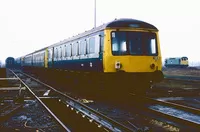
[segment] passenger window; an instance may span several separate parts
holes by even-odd
[[[51,54],[50,55],[50,50],[48,50],[48,60],[50,60]]]
[[[37,55],[37,64],[39,62],[38,53]]]
[[[66,53],[67,57],[71,57],[72,47],[71,43],[70,45],[69,43],[66,47]]]
[[[57,57],[59,60],[60,56],[60,48],[58,46],[57,51]]]
[[[78,54],[78,41],[77,43],[73,43],[72,48],[72,56],[74,56]]]
[[[83,39],[80,43],[80,54],[82,55],[86,54],[86,41],[84,40]]]
[[[66,57],[66,51],[65,53],[66,47],[66,45],[64,45],[62,49],[63,57]]]
[[[65,50],[66,58],[68,56],[67,53],[68,52],[67,49],[69,45],[67,45],[65,46]]]
[[[52,58],[52,50],[48,50],[48,57],[50,61]]]
[[[57,60],[58,57],[58,49],[56,47],[55,52],[55,56]]]
[[[59,53],[59,54],[58,58],[61,59],[62,55],[62,47],[60,47],[58,51]]]
[[[54,57],[55,58],[57,58],[57,48],[55,48]]]
[[[89,53],[95,53],[95,37],[93,37],[89,39]]]

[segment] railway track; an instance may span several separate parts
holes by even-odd
[[[60,121],[66,126],[71,124],[60,117],[66,116],[72,118],[76,119],[75,123],[76,125],[71,128],[72,129],[68,128],[70,132],[70,130],[74,130],[77,126],[77,120],[84,120],[84,127],[87,126],[87,130],[92,129],[96,131],[143,131],[156,130],[148,124],[144,124],[145,117],[149,120],[154,121],[154,119],[159,120],[166,123],[176,127],[180,130],[189,130],[191,129],[195,131],[199,131],[200,129],[197,127],[199,126],[198,122],[183,119],[176,115],[170,114],[169,113],[175,113],[174,110],[175,109],[183,114],[193,114],[199,116],[199,110],[194,108],[186,107],[179,105],[149,98],[144,99],[144,105],[142,104],[138,107],[136,102],[133,106],[130,102],[126,103],[137,109],[135,114],[135,111],[131,111],[131,113],[139,116],[133,120],[129,119],[128,118],[124,120],[124,123],[118,123],[113,117],[112,119],[106,116],[101,111],[97,111],[89,105],[86,105],[77,100],[70,97],[65,94],[60,92],[48,85],[41,82],[37,79],[33,78],[29,76],[28,78],[22,75],[22,73],[17,73],[27,85],[32,84],[30,90],[49,108],[52,113],[66,113],[64,114],[55,114],[56,117],[59,117]],[[63,109],[63,111],[57,112],[57,108]],[[166,111],[162,111],[163,109],[167,109],[168,113]],[[162,131],[165,129],[160,129],[157,131]],[[83,130],[85,128],[81,128],[79,131]],[[128,111],[130,111],[130,107],[128,107]],[[38,82],[34,84],[33,81]],[[40,83],[40,86],[36,85]],[[73,114],[76,114],[74,118]],[[82,125],[78,127],[83,127]],[[134,120],[138,120],[136,122]],[[144,106],[146,107],[139,107]]]
[[[193,85],[198,86],[200,86],[200,81],[198,80],[192,80],[188,79],[190,80],[185,79],[173,78],[165,78],[165,81],[172,81],[176,83],[181,83]]]
[[[179,126],[181,129],[182,130],[186,129],[187,130],[193,129],[195,131],[199,131],[200,129],[200,109],[194,108],[187,106],[182,105],[170,102],[154,99],[150,98],[146,98],[146,102],[148,102],[148,109],[154,113],[159,115],[160,117],[164,117],[172,121],[177,122],[178,122]]]
[[[166,82],[170,83],[174,83],[179,84],[177,83],[183,84],[187,86],[197,87],[197,89],[200,85],[200,77],[190,76],[172,76],[166,75],[168,76],[165,76],[163,81]]]
[[[35,99],[36,98],[43,106],[56,120],[66,131],[70,131],[72,130],[74,131],[79,130],[84,131],[84,128],[87,132],[88,130],[101,131],[137,131],[137,128],[132,127],[132,128],[126,126],[118,122],[117,122],[110,118],[89,107],[81,102],[76,100],[65,94],[46,84],[26,74],[22,75],[22,73],[17,72],[17,74],[13,72],[17,78],[21,81],[23,86],[25,86]],[[69,119],[70,116],[70,119],[76,119],[71,125]],[[30,84],[35,84],[32,82],[35,82],[40,85],[31,86]],[[77,122],[80,122],[80,120],[83,120],[82,125],[78,125]],[[63,118],[66,114],[69,118]],[[75,115],[74,117],[71,115]],[[27,77],[23,76],[26,75]],[[78,126],[79,128],[76,127]]]
[[[165,125],[170,127],[174,130],[179,131],[200,131],[200,109],[195,108],[182,105],[174,103],[164,101],[151,98],[147,97],[141,97],[140,96],[140,100],[143,100],[143,103],[140,103],[138,107],[131,111],[137,112],[139,116],[140,115],[143,115],[146,119],[148,122],[157,121],[155,122],[160,122],[159,125],[161,124],[165,124]],[[138,105],[138,104],[134,102],[133,105]],[[131,94],[135,99],[134,94]],[[162,131],[164,130],[160,130],[158,131]],[[170,131],[172,130],[168,130],[166,131]],[[139,99],[135,98],[138,100],[139,100]],[[150,125],[149,128],[151,128]]]
[[[190,76],[175,76],[165,75],[165,77],[164,78],[168,80],[178,80],[182,81],[180,80],[185,81],[194,81],[192,82],[200,81],[200,77]]]

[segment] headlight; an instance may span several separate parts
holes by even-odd
[[[116,61],[115,64],[115,69],[119,70],[120,68],[121,70],[121,63],[118,61]]]

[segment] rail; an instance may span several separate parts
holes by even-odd
[[[71,132],[69,128],[68,128],[54,115],[51,111],[39,98],[39,97],[36,96],[32,91],[19,77],[11,70],[10,70],[20,81],[29,91],[42,105],[56,120],[67,132]]]
[[[149,102],[154,105],[156,104],[157,106],[157,104],[161,106],[166,106],[166,107],[174,109],[174,108],[178,110],[179,111],[183,111],[184,113],[187,112],[185,113],[189,112],[191,114],[198,116],[200,115],[200,109],[194,108],[191,107],[178,104],[164,101],[154,99],[146,97],[146,98],[148,101]],[[170,118],[171,119],[173,118],[174,119],[188,125],[190,124],[190,126],[193,126],[199,130],[199,128],[200,122],[189,120],[191,119],[186,119],[183,117],[176,116],[168,113],[164,113],[158,110],[149,108],[152,110],[158,113],[161,113],[159,114],[161,117],[161,114]],[[151,104],[150,106],[152,106]]]
[[[61,101],[67,105],[67,107],[71,106],[71,109],[76,109],[77,113],[81,112],[84,115],[82,116],[86,116],[90,118],[90,122],[95,121],[100,124],[99,127],[102,126],[103,126],[108,129],[112,131],[124,131],[128,132],[129,131],[133,131],[132,129],[127,127],[122,124],[121,124],[106,116],[94,110],[82,103],[63,93],[48,85],[42,82],[37,79],[36,79],[31,76],[26,74],[26,73],[22,73],[25,75],[37,82],[38,82],[43,85],[51,89],[60,95],[61,95]],[[65,99],[63,98],[67,98],[67,100]],[[25,84],[24,84],[24,85],[28,86]],[[33,91],[32,94],[34,94]],[[30,89],[29,91],[31,91]]]

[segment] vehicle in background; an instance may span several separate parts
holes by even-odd
[[[170,68],[185,68],[189,66],[188,63],[189,65],[188,58],[189,57],[175,57],[173,58],[166,58],[165,61],[165,67]]]
[[[14,68],[15,66],[15,59],[12,57],[7,57],[5,61],[5,67],[8,68]]]

